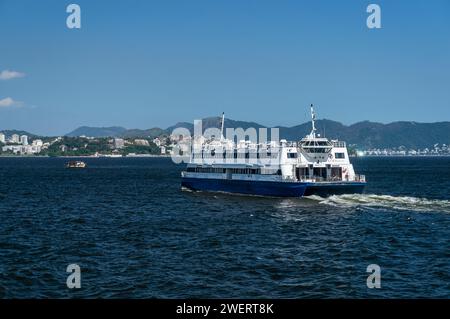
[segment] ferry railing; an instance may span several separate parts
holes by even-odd
[[[299,181],[306,182],[339,182],[343,180],[341,177],[337,176],[331,176],[326,178],[319,176],[312,176],[304,175],[306,176],[301,176],[299,177]]]
[[[366,182],[366,178],[365,175],[355,174],[354,179],[350,180],[351,179],[344,179],[339,176],[330,176],[325,178],[320,176],[313,176],[305,175],[299,176],[297,177],[298,181],[307,182],[332,182],[349,181],[362,182]]]
[[[339,182],[344,180],[338,176],[323,178],[325,177],[304,175],[302,176],[297,177],[299,178],[289,177],[283,177],[283,181],[288,182],[299,182],[297,181],[304,182]],[[354,180],[356,182],[366,182],[366,180],[365,175],[356,174]],[[239,174],[242,175],[246,175],[249,177],[254,177],[258,175],[248,174]],[[185,177],[186,175],[186,171],[182,171],[180,176]]]
[[[346,142],[342,141],[332,141],[333,147],[341,148],[345,148],[346,146]]]

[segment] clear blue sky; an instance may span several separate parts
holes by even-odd
[[[386,122],[401,120],[426,122],[450,120],[450,0],[414,1],[288,1],[240,0],[140,1],[44,0],[40,1],[0,0],[0,72],[7,70],[23,73],[20,77],[0,82],[0,129],[23,129],[40,134],[64,134],[82,125],[97,126],[119,125],[130,128],[166,127],[179,121],[188,121],[225,112],[228,118],[254,121],[267,125],[293,125],[306,121],[309,103],[317,104],[318,118],[327,118],[350,124],[363,120]],[[369,30],[366,26],[366,6],[371,3],[380,4],[382,11],[382,30]],[[82,11],[82,30],[71,30],[66,27],[66,6],[71,3],[80,4]]]

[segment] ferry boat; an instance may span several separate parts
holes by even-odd
[[[66,168],[86,168],[87,166],[85,162],[81,161],[71,161],[66,164]]]
[[[345,142],[325,138],[316,133],[314,108],[312,104],[310,108],[312,128],[310,133],[298,142],[289,142],[283,139],[278,142],[256,143],[246,140],[235,142],[223,137],[224,113],[221,122],[221,136],[219,140],[202,141],[200,146],[193,147],[187,167],[181,174],[181,184],[183,188],[198,191],[211,191],[266,196],[289,197],[298,197],[316,195],[323,197],[340,194],[362,193],[366,184],[365,176],[356,174],[350,161]]]

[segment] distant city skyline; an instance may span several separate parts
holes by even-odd
[[[292,126],[309,120],[309,104],[315,104],[318,117],[334,120],[347,125],[366,120],[384,123],[399,121],[431,122],[450,121],[450,2],[446,0],[425,2],[391,1],[355,1],[342,3],[334,1],[223,1],[117,1],[111,2],[73,1],[81,6],[82,28],[78,30],[66,28],[66,2],[53,0],[39,2],[0,0],[0,130],[15,129],[41,135],[63,135],[81,126],[107,127],[112,126],[146,129],[154,127],[166,128],[174,123],[219,115],[224,111],[227,118],[255,122],[269,126]],[[368,3],[378,3],[381,8],[382,29],[367,29]]]

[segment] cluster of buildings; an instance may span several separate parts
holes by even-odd
[[[5,153],[11,153],[15,155],[30,155],[39,154],[43,149],[47,149],[51,145],[58,142],[63,142],[63,137],[58,137],[53,141],[45,143],[40,139],[34,139],[30,142],[29,136],[25,135],[12,134],[11,136],[6,136],[4,133],[0,132],[0,139],[1,151]],[[117,152],[127,146],[139,146],[150,147],[150,140],[146,139],[131,139],[116,138],[108,140],[108,142],[113,152]],[[175,136],[173,139],[169,138],[157,137],[151,140],[160,150],[161,155],[171,154],[170,150],[178,140]],[[64,144],[59,146],[60,151],[64,152],[69,150],[68,146]],[[81,137],[91,140],[96,140],[96,138],[83,136]]]
[[[401,146],[397,148],[388,148],[382,149],[376,148],[363,151],[358,151],[358,156],[450,156],[450,145],[444,144],[441,145],[436,143],[433,147],[421,149],[408,149],[405,147]]]
[[[42,149],[49,146],[49,143],[44,144],[42,140],[38,139],[33,140],[31,144],[29,144],[29,140],[27,135],[20,136],[17,134],[13,134],[8,139],[4,133],[0,133],[0,143],[5,144],[2,148],[2,152],[11,152],[17,155],[31,155],[40,153]]]
[[[157,137],[153,139],[153,143],[160,148],[161,152],[161,154],[165,154],[170,153],[170,155],[172,151],[168,151],[168,148],[166,144],[166,140],[165,140]],[[171,146],[170,149],[172,149],[174,145],[169,145]]]

